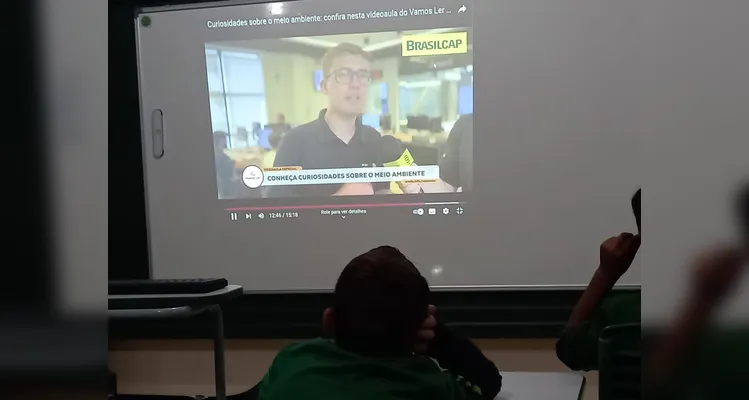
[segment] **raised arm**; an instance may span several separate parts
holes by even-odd
[[[696,261],[693,268],[689,293],[673,323],[660,338],[646,362],[648,384],[655,388],[667,384],[668,380],[680,372],[679,367],[687,363],[687,357],[697,345],[710,323],[715,310],[722,302],[740,279],[745,264],[749,259],[749,251],[728,246],[714,249],[706,253]]]
[[[635,257],[640,245],[640,236],[629,233],[623,233],[618,236],[610,238],[603,242],[600,247],[600,263],[589,284],[574,307],[565,327],[563,334],[556,344],[557,357],[572,370],[588,370],[595,369],[597,365],[598,331],[605,326],[598,327],[592,326],[591,321],[601,305],[604,299],[619,279],[628,269]]]

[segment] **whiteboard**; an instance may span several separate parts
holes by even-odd
[[[465,1],[472,15],[474,143],[473,150],[474,190],[469,193],[413,197],[414,201],[460,201],[465,213],[451,209],[448,217],[398,213],[395,206],[348,218],[297,218],[233,221],[226,208],[258,205],[299,205],[287,199],[227,200],[217,199],[206,61],[206,43],[233,42],[281,36],[296,37],[432,28],[422,19],[348,21],[329,25],[302,24],[246,29],[206,29],[206,22],[269,15],[276,10],[265,4],[236,4],[219,7],[194,6],[143,10],[136,19],[143,146],[151,269],[153,278],[224,277],[250,291],[306,291],[331,290],[340,271],[351,258],[377,245],[396,245],[413,260],[434,288],[579,288],[587,284],[598,264],[598,245],[608,237],[637,229],[629,204],[631,195],[642,185],[640,154],[641,115],[638,80],[644,68],[638,57],[638,34],[631,29],[638,16],[627,3],[586,0]],[[356,7],[366,9],[371,3],[312,0],[285,4],[294,12],[310,14]],[[154,109],[163,112],[164,155],[154,158]],[[640,281],[640,263],[638,258],[618,284],[637,285]],[[423,0],[386,1],[377,7],[384,9],[435,4]],[[403,195],[369,198],[366,203],[403,201]],[[445,1],[445,7],[456,11],[458,2]],[[302,84],[313,87],[312,72]],[[151,19],[148,28],[142,25],[144,15]]]

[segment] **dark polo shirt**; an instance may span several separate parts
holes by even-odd
[[[358,168],[370,166],[374,163],[377,142],[381,137],[380,133],[373,128],[362,124],[357,117],[355,133],[347,145],[332,132],[324,118],[326,109],[322,109],[316,120],[294,128],[285,135],[278,148],[274,163],[274,167],[287,166],[299,166],[305,169]],[[324,184],[316,185],[276,186],[268,187],[267,197],[319,197],[332,195],[341,188],[342,184]],[[389,187],[389,183],[377,183],[373,185],[375,190],[385,189]]]

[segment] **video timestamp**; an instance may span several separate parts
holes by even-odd
[[[293,218],[298,218],[300,214],[296,211],[289,211],[287,212],[269,212],[268,214],[270,219],[274,219]]]

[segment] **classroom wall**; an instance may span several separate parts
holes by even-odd
[[[152,340],[148,341],[114,341],[110,343],[109,368],[118,375],[118,390],[121,394],[214,395],[212,342],[207,340]],[[486,355],[493,360],[501,371],[535,371],[558,372],[567,371],[566,367],[557,360],[552,339],[486,339],[475,341]],[[261,379],[278,351],[290,341],[286,340],[228,340],[226,346],[227,394],[235,394],[248,390]],[[587,373],[583,400],[598,400],[598,382],[597,373]]]

